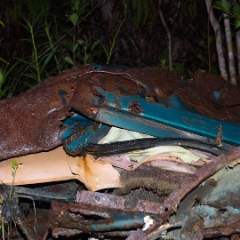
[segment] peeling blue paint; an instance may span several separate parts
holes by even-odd
[[[216,101],[220,101],[221,99],[221,90],[219,91],[213,91],[214,99],[215,97]]]
[[[68,94],[67,91],[63,90],[59,90],[58,93],[61,97],[62,103],[62,105],[66,105],[67,103],[66,99],[64,95]]]
[[[65,145],[65,148],[70,151],[78,151],[83,149],[83,147],[88,145],[92,136],[96,134],[99,131],[106,127],[106,125],[102,124],[102,126],[97,129],[96,130],[96,125],[94,125],[94,121],[87,118],[84,115],[80,114],[75,114],[75,115],[64,120],[63,123],[64,130],[62,130],[61,137],[62,141],[64,141],[70,137],[71,137],[71,141],[68,142],[70,143]]]
[[[91,226],[91,230],[94,231],[105,231],[119,229],[125,229],[127,225],[128,229],[133,228],[137,225],[135,224],[144,225],[144,217],[148,215],[145,214],[140,212],[129,214],[130,213],[118,212],[107,212],[107,214],[114,220],[110,223],[106,224],[92,224]]]
[[[176,97],[171,98],[169,102],[166,105],[157,103],[149,103],[144,99],[138,96],[121,96],[123,97],[116,96],[111,92],[105,92],[102,88],[96,87],[94,88],[103,96],[111,109],[116,111],[116,116],[118,116],[118,112],[116,110],[118,106],[121,106],[121,112],[127,114],[131,114],[129,107],[132,101],[137,101],[143,111],[138,114],[139,125],[134,125],[129,121],[137,122],[136,118],[126,122],[123,116],[117,120],[112,111],[112,116],[108,115],[108,119],[103,115],[103,111],[98,115],[96,120],[101,121],[104,123],[127,129],[129,129],[127,125],[129,123],[134,129],[130,130],[147,133],[154,136],[159,135],[152,130],[150,125],[144,127],[144,119],[150,120],[158,123],[162,123],[172,127],[203,136],[209,137],[215,139],[217,135],[217,130],[219,125],[223,126],[222,127],[223,135],[223,141],[232,144],[236,145],[240,145],[240,125],[235,123],[231,123],[223,121],[217,120],[195,113],[187,107]],[[172,137],[170,136],[163,136],[166,137]]]

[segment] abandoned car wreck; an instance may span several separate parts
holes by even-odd
[[[193,76],[193,80],[183,79],[175,73],[159,68],[131,69],[123,66],[90,64],[73,68],[48,79],[17,97],[0,101],[0,159],[1,193],[0,212],[3,225],[8,225],[13,220],[16,226],[5,230],[11,238],[40,239],[80,236],[88,238],[109,239],[216,239],[223,237],[230,239],[240,239],[240,183],[238,179],[240,169],[240,89],[217,76],[205,71],[198,70]],[[38,211],[32,205],[33,201]]]

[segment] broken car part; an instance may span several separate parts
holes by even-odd
[[[200,142],[200,146],[209,147],[219,151],[218,147],[211,147],[215,144],[220,146],[223,151],[232,151],[220,155],[207,164],[180,180],[178,185],[169,183],[169,187],[164,194],[168,194],[161,203],[155,203],[150,200],[139,200],[129,205],[127,198],[101,193],[95,193],[87,191],[80,191],[75,202],[66,203],[52,202],[52,209],[50,215],[49,223],[53,236],[66,236],[93,231],[104,236],[110,233],[124,234],[128,233],[129,237],[133,234],[147,237],[148,233],[142,230],[145,217],[149,216],[154,219],[153,230],[165,224],[170,219],[172,214],[178,211],[178,207],[190,193],[206,180],[226,166],[233,166],[239,162],[239,148],[233,148],[240,144],[240,114],[239,107],[240,97],[239,90],[223,80],[215,82],[213,76],[209,82],[206,76],[207,72],[197,71],[192,82],[183,82],[178,75],[159,68],[130,69],[107,66],[86,65],[69,70],[53,78],[48,79],[42,83],[15,98],[7,99],[0,102],[0,156],[1,160],[37,152],[48,151],[62,144],[67,153],[75,156],[83,153],[82,149],[90,147],[105,135],[109,126],[113,126],[139,132],[160,138],[178,138],[190,141],[188,145]],[[184,212],[184,218],[180,215],[179,219],[172,219],[172,224],[180,221],[183,225],[180,232],[193,239],[197,234],[209,236],[213,236],[213,232],[206,231],[201,227],[214,227],[219,234],[223,232],[222,226],[210,225],[208,217],[216,217],[216,222],[223,217],[222,224],[228,224],[226,216],[231,216],[233,220],[228,227],[237,227],[238,215],[238,209],[229,208],[222,202],[218,204],[218,199],[227,192],[221,193],[215,199],[208,199],[203,196],[191,198],[188,211]],[[68,171],[67,178],[74,176],[83,182],[87,188],[94,191],[104,188],[119,188],[118,173],[112,171],[114,183],[102,185],[103,180],[108,176],[95,168],[96,164],[102,165],[104,169],[113,169],[111,164],[98,161],[87,155],[76,160],[69,160],[73,165],[65,161],[61,162]],[[133,190],[132,186],[122,187],[123,193],[130,194]],[[151,191],[162,192],[161,188],[152,188],[144,183],[142,185]],[[19,166],[18,171],[26,169],[28,165]],[[186,228],[190,223],[194,224],[191,229]],[[234,192],[240,188],[237,184]],[[204,215],[210,210],[209,216]],[[211,185],[213,192],[216,188]],[[119,146],[121,152],[124,147]],[[9,164],[8,160],[2,164]],[[198,218],[199,214],[204,220]],[[226,215],[222,214],[225,210]]]
[[[15,98],[7,99],[0,102],[0,159],[53,149],[63,143],[67,152],[73,155],[81,154],[81,148],[88,144],[90,137],[99,130],[99,123],[115,126],[148,134],[156,137],[167,138],[184,138],[213,144],[218,134],[218,127],[222,125],[222,149],[229,150],[240,143],[239,118],[238,105],[230,105],[234,102],[240,102],[239,91],[223,80],[217,83],[205,81],[206,72],[198,71],[194,77],[195,81],[183,83],[179,81],[180,76],[159,68],[127,69],[104,66],[96,69],[93,64],[68,70],[53,78],[50,78]],[[71,126],[69,118],[76,118],[75,113],[87,123],[79,126]],[[220,93],[220,98],[216,99],[214,93],[224,89]],[[60,134],[62,129],[66,135]]]
[[[141,150],[153,147],[160,146],[178,146],[195,149],[210,153],[214,155],[219,155],[226,151],[214,145],[204,143],[197,141],[187,139],[167,138],[143,138],[145,139],[140,139],[121,142],[122,141],[106,144],[95,144],[91,143],[83,149],[86,151],[91,154],[95,156],[105,156],[119,154],[133,151],[142,149]]]

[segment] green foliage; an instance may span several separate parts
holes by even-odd
[[[185,14],[190,20],[193,20],[199,15],[197,11],[195,4],[194,6],[195,2],[194,0],[186,0],[188,1],[183,1],[179,7],[179,11],[178,9],[179,13],[178,13],[182,18]],[[191,23],[191,21],[188,22]]]
[[[12,167],[15,171],[18,167],[19,163],[18,164],[17,160],[13,160],[12,163]]]
[[[31,50],[31,55],[26,57],[25,59],[21,58],[17,58],[19,62],[21,62],[24,67],[25,64],[25,70],[24,68],[23,76],[39,83],[46,78],[50,76],[48,72],[47,67],[49,63],[55,55],[58,47],[57,44],[54,48],[53,46],[49,28],[50,28],[50,24],[45,21],[41,16],[41,12],[38,16],[33,16],[30,22],[25,16],[21,16],[24,22],[20,24],[27,30],[31,37],[21,40],[26,42],[26,47],[30,46]],[[49,41],[43,42],[37,46],[36,39],[43,36]],[[49,46],[48,45],[52,46],[47,51],[43,51],[45,46]],[[39,18],[41,23],[39,25]]]
[[[0,56],[0,61],[4,62],[4,63],[8,64],[8,62],[2,58]],[[5,27],[4,23],[0,20],[0,25],[4,26]],[[0,86],[1,88],[1,84]]]
[[[44,29],[50,46],[49,50],[50,54],[48,56],[48,61],[45,61],[43,67],[46,68],[47,66],[47,65],[53,56],[56,65],[56,69],[60,74],[61,70],[61,66],[60,62],[57,57],[57,52],[59,48],[60,43],[59,38],[53,38],[53,37],[50,31],[51,27],[51,23],[45,21],[45,24]],[[55,24],[56,26],[56,22],[54,22]],[[54,40],[55,42],[55,43],[53,42]],[[48,74],[51,75],[51,73]]]
[[[239,5],[235,5],[234,7],[233,5],[233,15],[236,19],[235,20],[235,27],[236,29],[240,27],[240,6]]]
[[[195,7],[194,6],[192,1],[190,1],[186,6],[189,14],[191,18],[191,19],[195,19],[197,15],[197,11]]]
[[[18,197],[15,191],[13,191],[14,180],[16,175],[16,171],[18,167],[18,162],[15,160],[13,160],[12,163],[12,168],[14,169],[14,173],[13,171],[12,174],[13,179],[10,191],[4,190],[0,192],[0,218],[1,224],[0,222],[1,236],[2,238],[0,239],[5,239],[5,225],[9,226],[8,227],[8,233],[11,229],[11,224],[12,220],[15,224],[15,219],[18,215],[19,213],[18,202]]]
[[[158,59],[154,62],[154,65],[162,68],[165,69],[169,70],[169,61],[168,61],[169,59],[168,54],[161,54]],[[186,78],[186,72],[182,64],[177,62],[173,62],[173,72],[174,72],[180,75],[184,78]]]
[[[0,68],[0,99],[1,99],[6,96],[7,96],[7,93],[10,87],[9,86],[5,87],[4,86],[4,85],[6,82],[10,74],[12,74],[12,71],[13,73],[18,63],[17,62],[11,66],[9,66],[9,64],[3,68]]]
[[[62,71],[57,54],[59,50],[59,38],[54,33],[52,25],[56,28],[56,22],[51,20],[55,18],[49,15],[51,1],[45,0],[39,2],[30,0],[24,0],[19,3],[11,10],[10,6],[6,5],[5,11],[13,13],[16,21],[21,25],[24,36],[20,41],[23,46],[23,50],[29,53],[22,56],[18,56],[14,59],[18,62],[6,71],[4,67],[1,71],[2,80],[0,86],[7,82],[7,87],[0,92],[0,98],[7,97],[7,93],[16,87],[16,85],[20,83],[25,85],[31,87],[45,79],[51,75],[56,73]],[[55,60],[55,68],[50,70],[48,65]],[[26,13],[26,5],[28,10]],[[19,68],[15,68],[17,64]],[[7,62],[1,58],[2,61]]]
[[[4,12],[0,21],[0,29],[2,33],[1,50],[7,51],[1,51],[0,60],[0,98],[11,96],[11,92],[16,95],[49,77],[77,64],[100,63],[104,62],[108,64],[112,62],[119,64],[133,66],[159,66],[168,69],[167,38],[159,17],[158,0],[147,1],[143,0],[129,0],[113,1],[108,5],[109,1],[86,0],[54,1],[44,0],[40,1],[28,0],[17,1],[9,0],[3,0],[0,5]],[[173,37],[173,70],[184,76],[186,69],[193,72],[198,68],[207,68],[210,64],[212,72],[217,72],[218,65],[216,57],[211,59],[212,63],[208,63],[208,56],[207,15],[205,2],[192,0],[180,1],[176,5],[175,1],[161,0],[162,7],[165,18]],[[225,3],[219,0],[214,2],[214,6],[222,12],[227,13],[229,18],[235,21],[235,27],[240,28],[240,8],[236,0],[232,0]],[[210,40],[214,38],[210,27],[209,46],[212,56],[215,56],[215,41]],[[6,32],[9,26],[13,37],[8,41]],[[15,46],[17,44],[18,52],[11,59],[11,53]],[[178,39],[182,40],[181,46],[177,46]],[[19,38],[13,39],[16,34]],[[6,45],[3,45],[4,40]]]
[[[100,42],[102,41],[98,40],[92,42],[92,39],[89,39],[85,36],[83,36],[83,39],[80,39],[75,42],[74,46],[72,42],[68,42],[66,43],[66,47],[76,58],[79,62],[83,64],[87,64],[93,62],[93,58],[98,55],[101,54],[101,51],[98,51],[94,52],[96,47],[100,44]],[[66,62],[73,66],[74,66],[74,63],[72,58],[68,56],[66,56],[65,59]]]
[[[121,27],[122,29],[123,24],[126,20],[126,16],[127,6],[125,3],[124,8],[124,18],[121,22],[118,28],[117,29],[117,30],[113,35],[109,50],[102,44],[101,44],[104,50],[104,52],[107,58],[106,63],[107,64],[109,64],[113,54],[116,47],[116,44],[120,33]]]
[[[8,62],[4,59],[0,57],[0,61],[5,62],[3,63],[8,64]]]
[[[240,27],[240,7],[238,3],[236,1],[224,2],[217,0],[219,1],[215,1],[214,8],[218,9],[223,12],[227,14],[229,18],[234,18],[235,20],[234,24],[235,28],[236,29]]]
[[[82,1],[78,0],[71,0],[71,13],[67,15],[68,21],[69,19],[75,28],[80,22],[85,21],[85,16],[88,5],[89,7],[90,2],[86,0]]]
[[[229,2],[216,1],[214,7],[221,10],[222,11],[228,13],[230,13],[231,5],[231,3]]]
[[[34,71],[31,71],[31,74],[28,74],[27,76],[37,80],[38,83],[41,82],[41,78],[40,65],[39,60],[38,51],[35,40],[38,28],[37,30],[35,30],[35,26],[37,19],[37,17],[35,18],[30,22],[25,16],[22,17],[25,23],[22,24],[22,25],[30,34],[30,39],[23,39],[31,44],[32,48],[31,60],[29,62],[22,59],[20,59],[18,60],[28,65],[28,69],[29,68]]]
[[[151,15],[151,7],[149,3],[149,1],[141,0],[122,0],[123,3],[125,7],[125,12],[127,8],[131,8],[134,13],[133,18],[133,24],[136,29],[137,29],[141,26],[146,24],[147,21]]]
[[[14,5],[13,9],[7,4],[0,3],[0,7],[4,7],[4,11],[13,15],[15,21],[20,25],[23,36],[19,41],[22,48],[23,55],[17,55],[11,62],[18,61],[10,67],[6,66],[0,67],[0,99],[9,96],[9,92],[17,86],[22,84],[29,88],[51,76],[56,74],[68,68],[77,64],[86,64],[92,62],[103,53],[100,44],[100,40],[95,39],[85,34],[80,35],[81,31],[80,25],[85,21],[87,16],[91,10],[91,3],[94,7],[94,1],[80,0],[71,0],[69,9],[65,11],[66,15],[50,15],[51,1],[45,0],[39,2],[31,0],[24,0]],[[8,61],[4,57],[0,56],[0,62],[8,65]],[[0,25],[5,26],[1,20]],[[67,3],[63,6],[66,10]],[[59,24],[60,18],[63,23]],[[68,16],[65,19],[61,16]]]
[[[13,181],[14,183],[14,179],[16,175],[16,171],[18,167],[19,164],[18,163],[16,160],[13,160],[12,163],[12,167],[14,170],[12,173]]]
[[[65,62],[69,64],[70,66],[74,66],[78,63],[85,64],[91,63],[93,61],[94,57],[100,55],[102,51],[96,51],[96,47],[100,44],[100,40],[95,40],[84,35],[79,38],[78,37],[80,34],[81,30],[79,27],[80,24],[86,20],[85,16],[87,13],[87,8],[89,7],[90,3],[89,1],[71,0],[71,11],[67,16],[67,20],[71,22],[73,26],[73,31],[69,31],[68,29],[64,29],[67,35],[70,39],[70,41],[67,41],[65,46],[68,51],[70,55],[64,57]]]

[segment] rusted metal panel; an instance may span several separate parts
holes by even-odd
[[[184,239],[195,239],[199,236],[213,237],[228,234],[238,233],[238,225],[240,217],[239,201],[240,183],[236,180],[240,170],[239,166],[234,167],[234,170],[225,168],[229,166],[233,167],[240,159],[240,147],[238,147],[225,154],[222,155],[207,165],[199,169],[195,174],[188,177],[182,181],[179,187],[167,196],[160,208],[166,210],[159,213],[159,216],[161,220],[160,224],[168,222],[173,224],[178,221],[181,221],[181,228],[168,231],[167,238],[174,238],[179,239],[184,237]],[[207,178],[209,181],[204,182]]]
[[[130,96],[130,101],[127,106],[132,114],[140,115],[146,111],[139,101],[131,97],[135,96],[142,99],[149,104],[159,104],[171,109],[175,105],[176,109],[181,109],[186,106],[193,108],[201,114],[213,118],[240,123],[240,111],[239,107],[240,97],[239,90],[224,81],[211,82],[207,80],[208,72],[198,71],[194,76],[194,81],[184,83],[179,81],[180,76],[165,70],[158,68],[128,69],[118,68],[109,68],[104,66],[95,71],[94,65],[88,65],[75,68],[62,73],[54,78],[50,78],[33,88],[15,98],[7,99],[0,102],[0,159],[5,159],[10,157],[52,149],[63,143],[59,133],[62,126],[62,121],[71,115],[71,111],[79,112],[89,118],[95,119],[100,108],[104,109],[110,106],[106,98],[98,90],[113,94],[117,98],[122,99]],[[180,107],[171,101],[173,95],[177,95],[181,101]],[[123,101],[115,100],[116,111],[123,108]],[[218,92],[217,99],[213,92]],[[223,138],[225,131],[223,128]],[[238,131],[233,131],[237,134]]]
[[[158,68],[130,69],[88,65],[74,68],[44,82],[15,98],[0,101],[0,160],[16,156],[52,149],[62,143],[71,155],[80,154],[82,148],[101,127],[103,123],[141,132],[150,133],[154,136],[172,137],[189,136],[190,132],[202,134],[202,139],[208,140],[207,136],[213,137],[218,135],[217,128],[219,123],[223,130],[223,139],[231,143],[239,144],[240,105],[240,90],[223,81],[208,81],[207,77],[209,73],[202,71],[196,72],[193,82],[182,81],[178,75]],[[238,233],[238,226],[240,211],[238,207],[239,191],[239,185],[235,184],[238,180],[233,177],[228,181],[212,180],[211,187],[216,198],[211,201],[205,197],[211,192],[209,187],[199,186],[206,180],[234,161],[239,162],[240,154],[240,148],[238,147],[225,154],[221,155],[210,163],[197,170],[195,174],[173,181],[165,181],[167,186],[165,194],[170,194],[160,203],[140,200],[129,205],[126,198],[107,194],[84,191],[78,192],[76,202],[66,203],[52,202],[49,220],[49,226],[52,230],[54,236],[72,236],[77,234],[95,231],[103,235],[107,231],[109,235],[117,234],[121,235],[147,236],[141,229],[132,234],[131,230],[143,227],[145,216],[150,216],[155,219],[156,226],[173,220],[173,213],[177,212],[175,221],[182,210],[185,217],[180,234],[189,235],[189,239],[194,239],[195,235],[210,237],[228,233]],[[152,181],[146,182],[134,183],[133,188],[143,186],[158,193],[164,190]],[[207,221],[203,221],[206,211],[209,217],[217,217],[211,223],[212,231],[202,228]],[[122,191],[127,193],[133,189],[127,186]],[[226,206],[229,202],[225,200],[231,198],[232,206]],[[224,185],[223,190],[218,188],[214,184]],[[221,224],[226,226],[218,226],[221,217]],[[226,183],[232,181],[231,186]],[[192,135],[193,139],[198,136]],[[194,231],[193,235],[188,233]]]
[[[157,203],[139,200],[134,208],[126,208],[126,199],[118,196],[107,194],[86,191],[82,191],[77,193],[76,203],[60,203],[53,201],[49,217],[49,227],[55,232],[57,232],[53,229],[59,228],[78,229],[84,232],[89,232],[93,231],[100,232],[122,230],[120,231],[135,229],[144,225],[144,216],[150,215],[156,219],[159,219],[158,215],[161,210],[161,205]]]
[[[208,236],[214,236],[214,232],[210,230],[206,231],[206,227],[215,228],[218,234],[223,233],[224,229],[233,233],[237,233],[237,223],[239,222],[240,210],[236,200],[231,203],[231,199],[226,197],[225,194],[235,194],[234,198],[239,198],[239,185],[232,177],[232,173],[222,167],[232,165],[233,162],[240,159],[240,147],[238,147],[228,153],[220,156],[207,165],[198,170],[195,174],[183,179],[178,188],[174,190],[166,198],[162,203],[156,203],[148,201],[139,200],[134,206],[128,207],[126,200],[122,197],[101,193],[95,193],[87,191],[81,191],[77,193],[76,203],[64,203],[52,202],[52,208],[49,219],[49,227],[55,231],[54,229],[61,227],[61,228],[78,229],[84,232],[93,231],[100,232],[111,231],[115,230],[117,232],[120,230],[136,229],[143,226],[145,216],[150,216],[155,220],[155,224],[159,226],[168,221],[182,221],[182,229],[179,234],[186,234],[187,239],[194,239],[197,233]],[[216,182],[211,180],[211,176],[214,174],[224,175],[219,170],[227,172],[227,177],[232,179],[231,181],[224,177]],[[216,192],[215,184],[219,184],[219,193]],[[209,178],[209,181],[201,186],[198,185]],[[129,233],[131,237],[132,233],[136,237],[137,232]],[[204,228],[202,222],[206,217]],[[239,171],[240,167],[238,166],[235,172]],[[139,231],[140,237],[143,231]],[[177,215],[172,215],[175,211]],[[214,196],[211,203],[210,199]],[[208,221],[209,216],[212,220]],[[226,185],[226,187],[220,188]],[[222,225],[219,225],[220,221]]]

